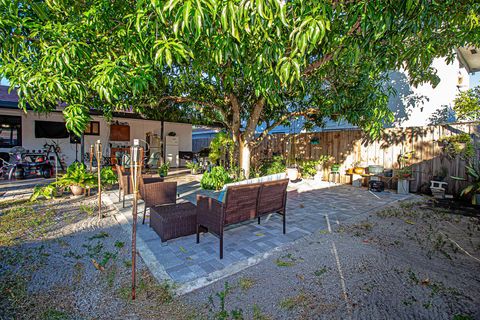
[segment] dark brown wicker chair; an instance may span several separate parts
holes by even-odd
[[[140,194],[144,202],[144,209],[142,225],[145,221],[146,212],[147,208],[151,208],[156,206],[168,204],[176,204],[177,196],[177,182],[165,182],[159,181],[159,178],[142,178],[143,182],[140,188]]]
[[[225,226],[249,220],[265,214],[277,212],[283,216],[283,233],[286,233],[286,188],[288,184],[288,179],[251,184],[232,186],[227,188],[225,203],[215,199],[199,195],[197,195],[197,244],[200,240],[200,227],[206,227],[208,231],[220,238],[220,259],[223,259],[223,233]]]
[[[116,169],[118,178],[119,190],[118,196],[120,202],[122,194],[123,192],[123,202],[122,206],[125,207],[125,195],[134,193],[133,192],[131,177],[129,170],[125,171],[125,173],[121,165],[115,164]],[[150,174],[142,174],[142,178],[139,182],[139,192],[145,179],[149,179],[147,183],[154,182],[162,182],[164,178],[158,177],[154,177]]]

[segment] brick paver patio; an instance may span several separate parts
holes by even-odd
[[[328,224],[338,224],[352,217],[409,197],[409,195],[399,195],[393,192],[372,193],[363,188],[357,188],[347,185],[330,185],[325,182],[316,183],[304,181],[289,185],[287,205],[287,234],[282,233],[281,217],[275,214],[263,219],[260,225],[254,220],[227,228],[224,235],[224,259],[219,260],[219,239],[208,233],[202,235],[200,244],[196,244],[195,235],[170,240],[162,244],[158,235],[148,225],[148,216],[145,225],[141,225],[141,215],[139,215],[139,222],[137,231],[139,244],[139,252],[152,272],[157,278],[171,280],[188,291],[257,263],[270,253],[285,245],[315,232],[328,229]],[[179,179],[179,187],[180,201],[190,201],[195,203],[196,194],[201,194],[215,196],[215,193],[201,189],[198,182],[184,177]],[[109,198],[117,207],[127,229],[131,227],[132,218],[130,201],[124,210],[118,202],[116,195],[110,193]],[[139,212],[143,212],[142,202],[139,206]]]

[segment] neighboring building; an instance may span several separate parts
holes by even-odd
[[[209,147],[210,143],[218,132],[222,129],[221,128],[205,126],[195,126],[192,130],[192,152],[197,153],[204,149]]]
[[[79,144],[65,134],[65,120],[60,110],[52,112],[48,115],[36,113],[32,111],[25,113],[18,108],[18,97],[14,91],[7,93],[8,87],[0,85],[0,152],[9,152],[13,146],[21,146],[28,150],[42,150],[45,143],[54,141],[60,146],[60,156],[67,165],[78,159],[80,161],[82,157]],[[125,152],[132,144],[134,139],[149,141],[153,151],[160,151],[162,131],[161,121],[150,120],[144,119],[132,113],[116,113],[110,122],[106,121],[103,116],[92,114],[92,121],[84,135],[85,152],[89,152],[91,145],[100,140],[103,146],[103,156],[111,157],[114,163],[116,152]],[[192,124],[164,122],[163,132],[166,160],[170,162],[172,167],[182,166],[186,163],[180,157],[182,152],[192,152]]]

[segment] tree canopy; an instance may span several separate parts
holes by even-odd
[[[84,1],[66,0],[24,1],[0,0],[0,75],[6,77],[18,89],[21,107],[28,102],[35,110],[48,111],[60,103],[67,105],[64,112],[69,130],[80,133],[88,120],[88,109],[94,108],[109,114],[116,109],[130,109],[142,113],[175,105],[181,105],[207,118],[223,123],[229,130],[240,152],[240,163],[248,175],[249,151],[277,125],[287,123],[293,117],[304,116],[307,125],[322,124],[325,118],[343,119],[366,130],[372,134],[379,133],[385,122],[393,119],[387,105],[388,96],[395,93],[387,84],[388,71],[402,69],[408,72],[412,85],[428,81],[435,85],[439,80],[431,66],[434,57],[445,57],[449,62],[454,60],[454,49],[460,45],[480,45],[480,4],[476,1],[447,0],[443,1],[420,0],[296,1],[264,0],[158,0],[120,1],[100,0]],[[264,123],[265,131],[256,135],[255,128]]]
[[[460,92],[457,96],[454,101],[454,110],[459,120],[470,121],[476,121],[480,120],[480,86],[464,91]]]

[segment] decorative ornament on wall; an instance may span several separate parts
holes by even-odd
[[[171,137],[176,136],[176,133],[172,131],[168,133],[168,136],[173,136]]]

